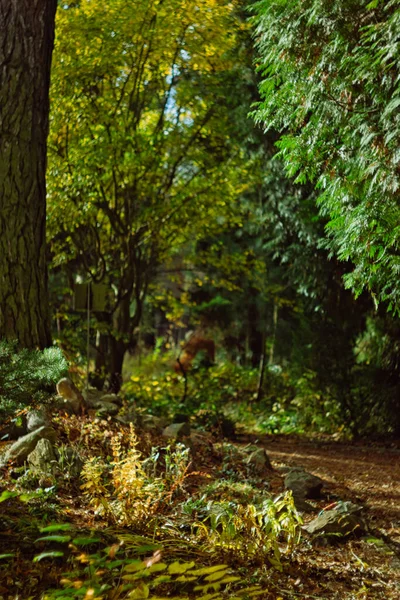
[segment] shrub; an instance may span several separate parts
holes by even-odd
[[[67,363],[60,349],[55,347],[48,348],[42,351],[24,349],[18,350],[16,342],[0,341],[0,420],[8,416],[28,405],[46,401],[55,391],[55,384],[67,372]]]

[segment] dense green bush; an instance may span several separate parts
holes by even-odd
[[[27,405],[46,401],[55,391],[55,383],[67,372],[67,363],[60,349],[55,347],[48,348],[42,351],[22,349],[18,350],[16,342],[0,341],[0,420],[1,420]]]

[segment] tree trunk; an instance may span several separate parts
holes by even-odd
[[[107,360],[109,340],[109,334],[103,333],[98,331],[96,337],[96,350],[95,367],[95,371],[92,375],[91,384],[100,390],[103,389],[107,371]]]
[[[256,300],[257,296],[257,292],[254,288],[250,288],[249,295],[253,300],[250,300],[248,307],[248,325],[247,323],[248,331],[248,348],[251,354],[251,364],[252,368],[258,368],[263,352],[263,334],[260,328],[260,322],[262,317]]]
[[[110,388],[113,392],[118,393],[122,384],[122,370],[124,358],[126,352],[130,346],[133,339],[133,331],[140,318],[138,311],[132,319],[130,315],[130,295],[126,294],[120,302],[118,307],[113,316],[113,331],[110,336]]]
[[[267,351],[266,344],[267,335],[266,337],[266,331],[264,331],[262,338],[262,344],[263,348],[261,358],[260,357],[259,373],[257,389],[256,401],[259,402],[261,401],[263,394],[263,387],[265,374],[266,360]]]
[[[50,68],[54,37],[54,28],[57,0],[0,0],[0,244],[0,338],[17,339],[21,346],[29,348],[37,347],[44,348],[51,343],[47,289],[46,248],[45,230],[46,204],[45,173],[46,169],[46,145],[48,126]]]
[[[124,341],[115,339],[114,336],[110,338],[111,353],[110,380],[109,384],[110,390],[115,393],[119,393],[122,383],[122,370],[125,353],[126,353],[128,346]]]
[[[273,316],[272,331],[271,342],[269,356],[268,364],[273,366],[274,361],[274,357],[276,338],[277,329],[278,321],[278,304],[276,300],[274,300]]]

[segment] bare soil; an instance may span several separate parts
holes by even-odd
[[[271,581],[276,591],[275,598],[290,599],[294,598],[343,599],[400,600],[400,450],[399,443],[384,445],[366,441],[350,443],[345,443],[328,440],[309,440],[294,436],[266,436],[257,440],[265,447],[274,467],[278,469],[283,466],[301,466],[309,472],[322,478],[325,483],[321,500],[309,502],[314,505],[315,514],[303,514],[304,522],[310,521],[323,508],[336,500],[349,500],[364,507],[363,513],[369,530],[361,536],[338,541],[333,544],[319,544],[304,540],[296,554],[288,573],[282,573]],[[255,441],[254,436],[247,436],[242,442]],[[273,485],[279,488],[279,482],[275,481]]]

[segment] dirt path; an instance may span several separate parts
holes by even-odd
[[[278,596],[284,598],[357,599],[400,600],[400,444],[386,447],[373,444],[359,443],[348,444],[329,441],[309,441],[297,437],[277,436],[264,436],[257,441],[264,445],[274,467],[289,466],[300,466],[325,480],[323,499],[313,504],[317,512],[334,500],[350,500],[365,507],[365,516],[370,532],[364,537],[322,548],[302,546],[297,557],[297,568],[283,583],[282,576],[277,585]],[[313,518],[315,515],[304,515],[305,523]]]
[[[295,466],[301,466],[322,478],[327,484],[324,488],[326,494],[338,495],[344,500],[348,499],[365,507],[368,514],[368,520],[372,526],[381,528],[396,541],[400,542],[400,449],[396,447],[382,447],[371,445],[344,444],[337,442],[314,442],[277,437],[268,439],[264,442],[270,457],[277,464],[282,463]]]

